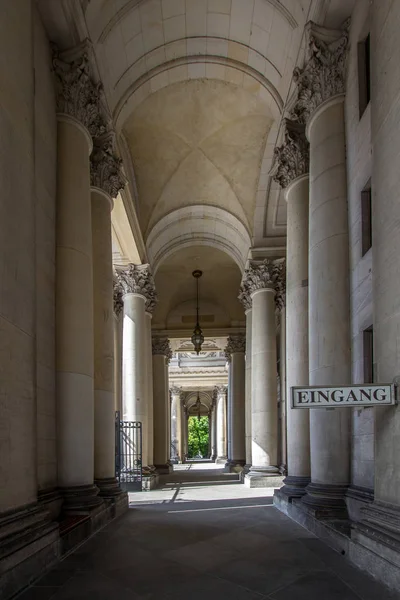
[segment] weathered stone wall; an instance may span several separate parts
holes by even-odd
[[[364,377],[363,331],[373,324],[372,272],[372,248],[362,257],[362,233],[361,193],[371,176],[371,119],[370,104],[360,119],[359,112],[358,63],[358,43],[364,39],[369,31],[369,4],[365,2],[357,2],[352,15],[349,44],[346,101],[345,105],[346,125],[348,197],[349,209],[350,264],[351,324],[352,362],[352,383],[363,383]],[[373,490],[374,482],[374,409],[353,410],[352,424],[351,485]]]

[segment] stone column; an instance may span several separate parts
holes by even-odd
[[[170,468],[168,461],[169,450],[168,443],[168,384],[166,362],[170,354],[170,347],[168,338],[153,337],[152,342],[153,366],[153,394],[154,416],[154,465],[159,473],[170,473]]]
[[[90,168],[89,157],[92,150],[92,136],[96,138],[106,130],[100,112],[99,90],[91,78],[89,60],[81,51],[79,56],[72,57],[65,55],[65,61],[56,56],[53,61],[57,85],[58,118],[57,213],[56,239],[56,380],[58,431],[57,448],[59,485],[64,495],[64,509],[69,510],[91,508],[102,502],[97,496],[99,490],[94,484],[94,381],[92,234],[90,188]]]
[[[287,426],[286,403],[286,354],[287,350],[286,343],[286,315],[285,298],[283,295],[283,304],[280,311],[280,356],[279,360],[280,364],[280,420],[281,427],[280,438],[281,443],[280,454],[280,462],[279,469],[282,475],[287,473]]]
[[[276,329],[275,310],[275,299],[279,299],[284,290],[285,268],[284,258],[272,261],[266,259],[260,263],[251,263],[243,276],[242,291],[248,293],[252,301],[252,465],[249,472],[245,477],[245,484],[251,487],[255,486],[259,487],[280,485],[281,480],[277,463],[278,453],[277,377]]]
[[[151,298],[154,302],[156,298],[153,279],[148,265],[130,265],[126,267],[119,267],[116,272],[123,291],[124,313],[123,338],[123,420],[142,422],[142,464],[144,469],[149,470],[148,453],[149,438],[148,431],[148,414],[149,416],[147,389],[146,342],[147,338],[146,309],[146,304]]]
[[[174,385],[170,390],[171,394],[171,462],[174,464],[182,462],[181,433],[181,397],[182,389]]]
[[[146,393],[148,412],[148,462],[150,470],[154,470],[154,413],[153,390],[153,371],[152,338],[151,323],[152,317],[152,313],[155,307],[154,298],[148,297],[146,304],[146,310],[145,314],[146,320]]]
[[[213,399],[211,407],[211,461],[215,461],[217,457],[217,409],[216,405],[217,399],[215,394],[213,392]]]
[[[306,134],[310,144],[309,256],[309,385],[344,385],[351,382],[349,267],[349,248],[344,107],[345,71],[348,30],[333,31],[309,24],[308,29],[309,41],[307,61],[305,69],[295,71],[298,88],[298,99],[295,109],[295,116],[306,124]],[[346,516],[345,492],[350,480],[350,442],[351,412],[347,410],[328,410],[310,409],[311,482],[302,501],[316,516]]]
[[[250,296],[247,290],[242,289],[238,297],[244,308],[246,319],[246,341],[245,364],[245,431],[246,453],[246,463],[244,468],[244,472],[248,472],[251,466],[252,459],[251,450],[252,445],[251,428],[252,401],[251,386],[251,364],[252,346],[251,342],[252,334],[252,305]]]
[[[93,272],[94,370],[94,471],[95,483],[99,487],[101,496],[110,497],[122,494],[115,476],[115,410],[114,367],[114,314],[111,224],[111,211],[113,207],[113,199],[123,187],[125,182],[120,173],[121,161],[114,154],[113,147],[114,133],[109,133],[94,140],[94,147],[90,161],[91,171],[91,197]]]
[[[308,385],[309,379],[308,346],[308,225],[309,203],[309,145],[305,135],[305,126],[289,120],[285,120],[285,143],[275,151],[275,161],[277,168],[274,178],[285,190],[285,196],[287,203],[287,252],[286,291],[286,395],[287,417],[287,452],[288,474],[280,491],[286,498],[299,497],[305,495],[305,488],[310,481],[310,443],[309,410],[291,410],[291,387],[296,386]]]
[[[226,416],[227,394],[227,390],[226,386],[218,386],[215,388],[217,396],[217,455],[216,464],[225,464],[227,459],[227,449],[226,430],[227,422]]]
[[[400,314],[398,306],[400,295],[399,265],[400,259],[400,239],[399,235],[400,209],[398,198],[400,179],[398,160],[400,146],[399,109],[398,97],[399,81],[394,72],[394,63],[400,49],[400,39],[397,33],[400,7],[398,3],[385,4],[375,0],[371,4],[371,100],[372,144],[373,161],[372,166],[372,237],[374,328],[374,360],[376,372],[376,381],[382,383],[399,382],[400,371],[399,356],[400,334]],[[389,407],[375,407],[375,471],[374,502],[362,509],[363,520],[353,526],[352,538],[365,547],[353,555],[356,563],[395,589],[399,588],[400,540],[400,404]],[[372,550],[370,554],[365,548]]]
[[[242,335],[228,336],[227,344],[225,352],[230,358],[230,382],[231,390],[229,396],[229,410],[231,425],[230,430],[231,440],[230,451],[231,453],[228,462],[228,469],[233,472],[237,472],[243,469],[245,462],[245,359],[244,355],[245,351],[245,337]]]
[[[186,448],[186,415],[184,403],[184,399],[185,395],[181,394],[180,410],[181,414],[181,462],[184,464],[187,451]]]
[[[123,337],[123,302],[121,289],[117,280],[115,278],[114,283],[114,371],[115,411],[120,413],[120,417],[122,420],[123,403],[122,405],[123,390],[122,359]]]
[[[227,461],[225,467],[229,470],[229,462],[231,458],[231,399],[232,383],[232,379],[231,358],[229,353],[225,354],[228,365],[228,383],[226,401],[226,439],[227,457]]]

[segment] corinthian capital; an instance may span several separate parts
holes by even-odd
[[[117,317],[120,315],[123,309],[123,296],[121,287],[118,281],[114,281],[113,288],[113,289],[114,311]]]
[[[122,173],[122,160],[116,156],[114,149],[115,145],[115,136],[114,132],[110,131],[99,138],[94,139],[93,151],[90,157],[90,168],[91,186],[99,188],[103,190],[112,198],[116,198],[120,190],[123,189],[126,183],[126,179]]]
[[[123,294],[135,293],[144,296],[146,300],[146,311],[151,312],[153,311],[157,301],[157,293],[156,295],[154,280],[148,264],[138,265],[131,264],[127,267],[121,267],[116,270],[116,275],[119,283],[122,289]]]
[[[285,258],[273,260],[266,259],[259,263],[250,263],[250,265],[243,275],[242,286],[245,286],[251,296],[256,290],[271,289],[275,292],[275,297],[278,308],[281,308],[281,302],[286,289],[286,277]]]
[[[242,280],[239,292],[238,298],[241,303],[242,304],[245,311],[250,310],[252,307],[251,294],[247,284],[246,280],[242,279]]]
[[[105,133],[107,126],[107,120],[105,116],[102,86],[100,82],[95,82],[91,74],[91,69],[89,57],[89,46],[87,42],[75,50],[60,53],[57,47],[53,45],[53,67],[56,83],[56,93],[57,111],[73,117],[89,130],[92,137],[98,137]]]
[[[345,93],[345,74],[348,40],[349,19],[347,20],[341,30],[332,30],[321,27],[312,22],[307,23],[308,41],[308,47],[305,68],[295,68],[293,75],[298,87],[297,101],[292,113],[291,118],[306,124],[310,116],[319,105],[334,96]]]
[[[213,391],[213,395],[214,395],[214,393],[217,398],[222,396],[225,397],[227,392],[227,386],[223,385],[218,385],[220,386],[215,386]]]
[[[152,337],[152,355],[164,355],[168,361],[172,358],[172,353],[169,339],[165,337]]]
[[[225,352],[231,354],[240,352],[245,353],[246,342],[245,337],[242,333],[237,335],[229,336],[227,340],[227,344]]]
[[[287,119],[284,120],[285,134],[284,144],[274,150],[274,170],[273,179],[279,183],[282,188],[286,188],[292,181],[299,177],[308,173],[309,169],[309,144],[306,138],[304,124]]]

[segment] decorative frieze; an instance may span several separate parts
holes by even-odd
[[[122,290],[123,294],[135,293],[144,296],[146,299],[146,306],[145,308],[147,312],[153,312],[157,301],[157,294],[155,290],[155,286],[153,277],[151,273],[150,267],[148,264],[138,265],[131,264],[127,267],[121,267],[116,270],[116,275]]]
[[[247,294],[251,295],[258,290],[265,289],[271,289],[275,291],[275,299],[277,308],[281,309],[284,302],[284,296],[286,292],[286,262],[285,258],[281,258],[273,260],[265,259],[260,263],[250,263],[249,268],[245,270],[242,281],[242,288],[245,289]]]
[[[172,354],[169,339],[165,337],[152,337],[152,355],[164,355],[169,360]]]
[[[312,22],[308,23],[308,47],[305,67],[301,69],[296,67],[293,73],[294,79],[298,87],[297,101],[290,118],[306,125],[310,116],[320,104],[329,99],[345,92],[345,74],[349,32],[349,20],[347,20],[341,30],[330,30],[319,26]]]
[[[238,334],[239,335],[229,336],[227,340],[227,345],[225,351],[231,355],[234,353],[245,352],[246,344],[246,340],[244,335]]]
[[[72,53],[71,51],[60,53],[57,47],[53,45],[53,67],[56,83],[56,95],[57,111],[77,119],[90,133],[93,138],[102,136],[107,130],[109,125],[107,121],[101,82],[95,82],[92,76],[89,55],[89,46],[85,44]]]
[[[122,160],[114,153],[115,141],[115,133],[111,131],[102,136],[94,139],[93,151],[90,157],[90,168],[91,186],[99,188],[103,190],[112,198],[116,198],[120,190],[124,188],[126,180],[122,172]]]
[[[287,119],[284,120],[285,133],[284,144],[274,149],[274,168],[273,179],[279,183],[282,188],[285,188],[295,179],[309,172],[309,144],[306,137],[304,124]]]
[[[118,281],[114,281],[113,288],[114,313],[118,317],[119,317],[123,309],[124,304],[123,301],[123,296],[121,287]]]

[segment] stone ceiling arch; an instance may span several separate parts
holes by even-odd
[[[147,248],[149,259],[152,265],[154,274],[166,259],[172,254],[181,248],[197,245],[204,245],[220,249],[227,253],[236,263],[241,271],[244,270],[249,248],[251,244],[251,239],[247,228],[234,215],[216,206],[196,205],[198,206],[189,206],[173,211],[157,222],[150,232],[147,241]]]

